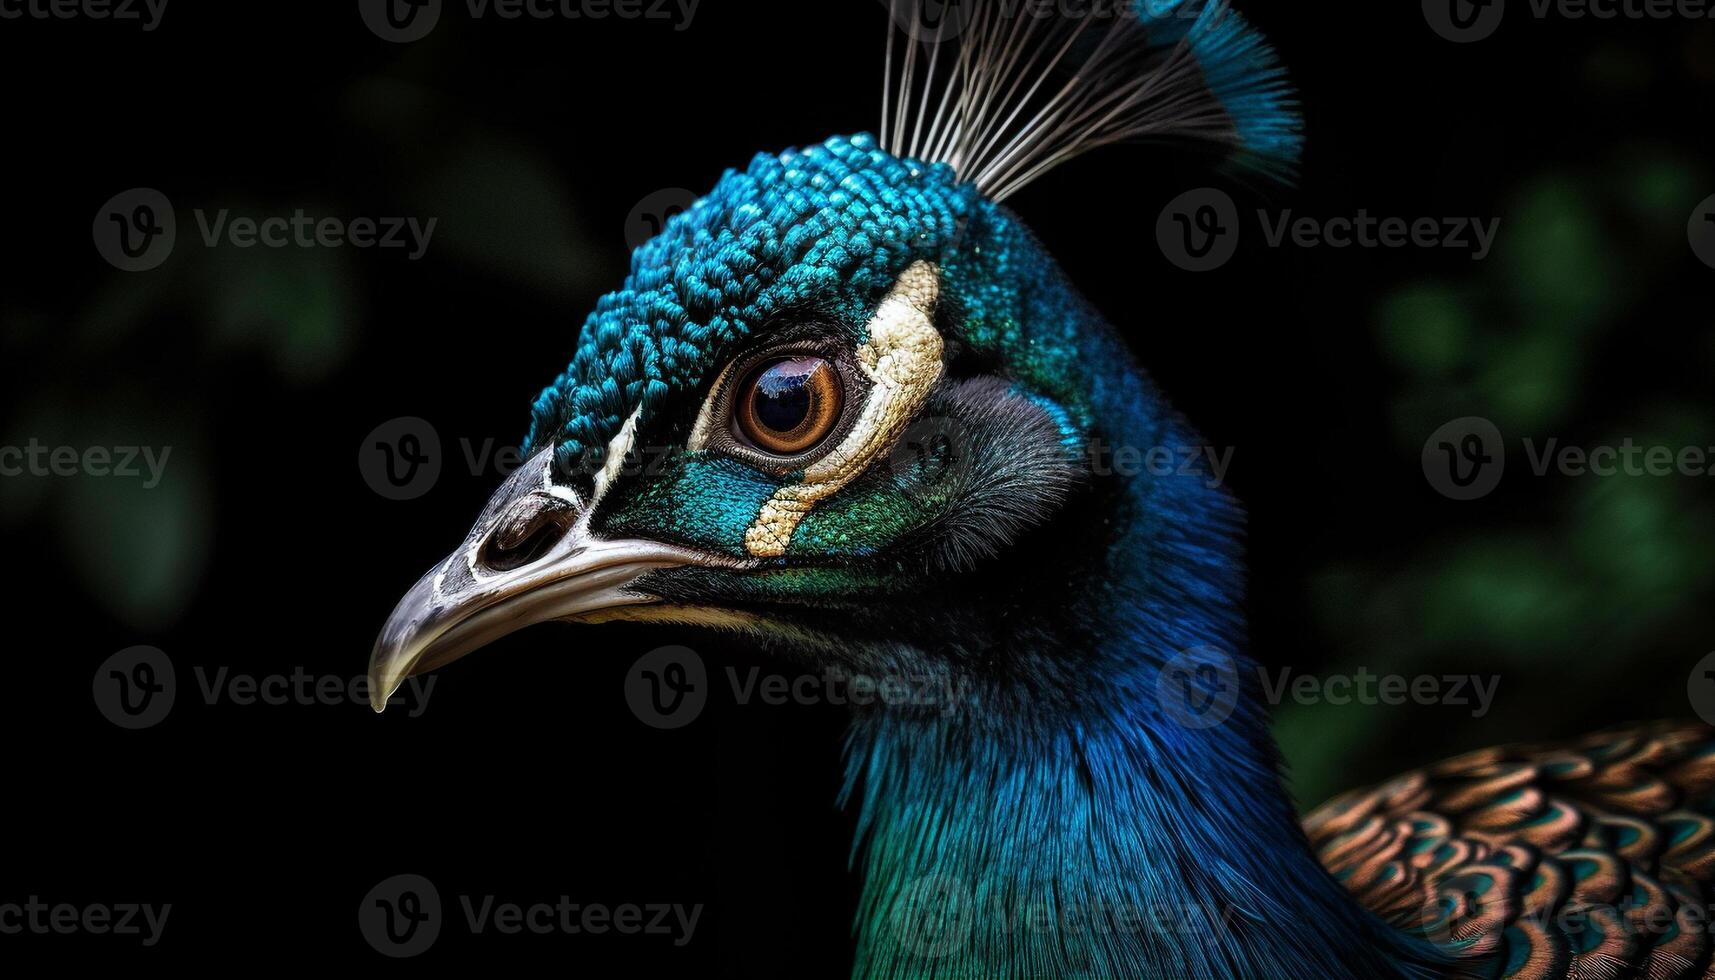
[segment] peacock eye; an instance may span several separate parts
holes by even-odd
[[[839,373],[829,361],[815,356],[785,356],[768,361],[756,367],[736,390],[734,418],[740,435],[758,449],[779,456],[792,456],[811,450],[831,433],[841,417],[844,397]]]

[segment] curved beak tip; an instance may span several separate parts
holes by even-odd
[[[372,652],[367,676],[369,701],[374,712],[378,714],[384,711],[389,701],[402,685],[416,663],[417,656],[401,656],[402,651],[386,642],[386,631]]]

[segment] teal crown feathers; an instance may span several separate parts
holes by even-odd
[[[858,320],[912,260],[937,255],[955,238],[976,198],[946,167],[901,160],[880,149],[873,137],[861,134],[783,153],[758,155],[746,171],[728,171],[713,190],[667,223],[663,233],[636,249],[623,288],[602,297],[586,321],[573,362],[537,399],[526,451],[554,442],[563,471],[588,473],[601,464],[607,442],[639,406],[647,416],[675,392],[694,391],[742,340],[785,310],[813,309],[835,320]]]
[[[574,361],[536,400],[526,450],[554,444],[562,471],[591,473],[601,465],[607,443],[635,411],[645,423],[667,398],[705,386],[722,358],[784,310],[812,307],[838,321],[863,322],[866,312],[905,267],[921,257],[942,262],[968,238],[967,224],[1055,166],[1098,146],[1126,141],[1169,139],[1202,140],[1270,173],[1290,171],[1302,142],[1295,101],[1271,49],[1223,0],[1078,0],[1079,17],[1067,17],[1063,0],[941,0],[942,15],[931,29],[922,30],[921,0],[892,0],[896,31],[890,31],[881,138],[862,135],[755,159],[746,171],[729,171],[713,190],[636,251],[625,284],[599,301],[582,328]]]

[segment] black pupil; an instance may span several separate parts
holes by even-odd
[[[755,418],[764,426],[777,433],[789,433],[805,421],[811,409],[811,393],[809,380],[821,363],[818,359],[798,358],[781,361],[765,369],[757,378],[752,396]]]

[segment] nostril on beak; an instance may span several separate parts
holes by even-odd
[[[502,515],[479,553],[479,564],[489,571],[506,571],[522,567],[538,560],[566,535],[576,523],[577,513],[572,504],[560,498],[546,494],[530,493],[517,501]]]

